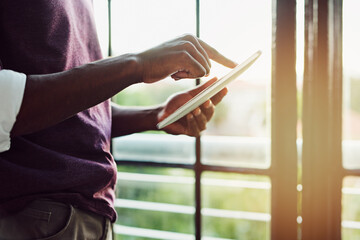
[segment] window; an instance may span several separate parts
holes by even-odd
[[[359,107],[360,91],[359,87],[360,79],[358,61],[360,49],[357,43],[360,38],[360,31],[353,28],[354,24],[360,20],[356,10],[360,8],[360,2],[352,0],[347,0],[343,2],[343,99],[343,119],[342,128],[343,132],[342,151],[342,164],[345,169],[345,178],[343,179],[342,198],[342,235],[343,239],[355,239],[360,237],[360,222],[358,205],[360,200],[359,189],[359,175],[358,170],[360,167],[359,161],[360,151],[360,131],[359,133],[360,120],[359,115],[360,111]]]
[[[173,136],[156,132],[149,132],[118,138],[113,141],[113,154],[119,166],[116,207],[120,216],[114,228],[118,239],[303,239],[356,239],[360,236],[359,201],[359,185],[358,136],[359,92],[357,59],[359,31],[352,26],[360,20],[357,13],[360,6],[357,0],[271,0],[206,0],[94,0],[95,8],[103,51],[110,55],[117,55],[128,52],[138,52],[185,33],[191,33],[200,37],[231,58],[241,61],[260,48],[263,52],[262,58],[237,81],[231,84],[229,94],[217,108],[214,118],[202,136],[196,139],[184,136]],[[176,82],[167,79],[155,84],[131,86],[114,97],[114,101],[124,105],[149,105],[161,103],[171,94],[194,86],[197,81],[185,80]],[[212,76],[222,76],[227,69],[213,63]]]

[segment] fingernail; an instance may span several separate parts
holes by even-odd
[[[204,107],[206,108],[210,108],[212,102],[210,101],[212,100],[209,100],[205,102]]]
[[[198,108],[197,108],[194,113],[196,115],[194,116],[199,116],[201,114],[201,110]]]

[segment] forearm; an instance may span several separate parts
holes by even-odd
[[[64,72],[44,75],[28,75],[23,100],[18,116],[11,133],[12,136],[16,136],[31,133],[49,127],[70,117],[81,111],[98,104],[111,97],[125,88],[141,80],[140,74],[139,64],[136,58],[132,55],[125,55],[117,57],[111,58],[84,65]]]
[[[138,108],[122,107],[118,105],[113,103],[112,108],[112,137],[116,137],[149,130],[157,130],[156,125],[158,122],[158,116],[159,112],[164,108],[160,106],[159,107],[145,108]]]
[[[236,63],[223,56],[214,49],[204,42],[191,35],[187,35],[160,45],[154,48],[138,54],[121,56],[103,60],[60,73],[44,75],[28,75],[22,104],[17,119],[11,132],[11,136],[15,136],[32,133],[56,124],[70,117],[79,112],[95,105],[111,97],[128,86],[137,82],[153,83],[169,76],[177,80],[184,78],[196,78],[201,77],[209,73],[210,67],[210,58],[229,67],[235,67]],[[148,130],[149,126],[148,125],[138,128]],[[121,129],[119,133],[124,132]]]

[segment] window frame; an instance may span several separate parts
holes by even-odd
[[[305,6],[305,43],[304,88],[303,97],[304,101],[303,108],[303,151],[302,166],[303,170],[302,182],[303,186],[302,201],[302,239],[341,239],[341,203],[343,178],[347,175],[359,175],[359,170],[345,170],[342,165],[342,47],[342,0],[307,0]]]
[[[271,107],[271,163],[270,168],[266,169],[231,167],[209,165],[201,162],[201,137],[197,138],[195,143],[196,155],[196,160],[194,164],[163,163],[159,162],[137,161],[122,159],[115,159],[117,165],[176,168],[189,169],[194,171],[195,181],[195,212],[194,217],[195,239],[198,240],[202,239],[201,193],[202,189],[201,184],[201,177],[203,172],[208,171],[228,173],[251,174],[264,176],[268,176],[271,181],[271,239],[281,240],[296,239],[298,235],[297,210],[297,203],[298,193],[296,189],[297,183],[297,164],[296,125],[297,121],[296,84],[296,0],[272,0],[273,26],[272,72]],[[111,33],[111,0],[108,0],[108,16],[109,32],[108,55],[112,56]],[[200,38],[200,0],[194,0],[196,7],[196,35]],[[199,84],[200,80],[196,80],[196,84]]]

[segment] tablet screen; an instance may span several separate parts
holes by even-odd
[[[227,74],[203,90],[167,117],[157,124],[157,129],[161,129],[173,123],[186,115],[198,107],[206,101],[215,95],[220,91],[227,85],[234,80],[249,68],[258,58],[261,54],[261,51],[258,51],[252,55],[247,59],[233,69]]]

